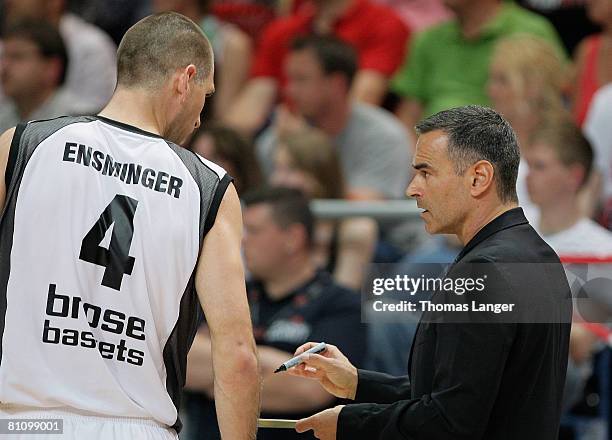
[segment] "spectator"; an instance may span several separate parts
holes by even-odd
[[[449,10],[445,8],[442,0],[375,0],[379,3],[384,4],[394,9],[398,14],[407,24],[409,28],[415,33],[446,20],[450,19],[452,15]]]
[[[584,122],[593,96],[600,87],[612,81],[612,3],[608,0],[589,0],[587,4],[587,12],[592,21],[602,26],[603,32],[585,38],[578,47],[575,58],[576,70],[576,76],[573,103],[574,118],[581,127]]]
[[[493,107],[509,121],[515,131],[523,156],[530,146],[530,137],[539,126],[549,120],[567,118],[568,114],[564,104],[563,92],[567,84],[567,71],[564,63],[553,46],[546,41],[534,36],[523,34],[517,34],[499,41],[494,50],[490,65],[490,74],[487,90]],[[517,192],[519,201],[525,212],[526,217],[532,221],[537,220],[537,208],[530,201],[526,186],[527,164],[522,157],[519,169],[519,175],[517,181]]]
[[[550,123],[540,128],[534,133],[532,145],[526,155],[529,166],[527,181],[530,197],[541,211],[539,222],[532,224],[543,238],[561,258],[595,258],[612,256],[612,233],[602,227],[582,214],[578,196],[580,188],[587,182],[593,163],[593,150],[578,128],[571,120],[554,123]],[[567,410],[581,394],[590,371],[591,356],[595,348],[596,338],[584,327],[579,323],[573,323],[570,339],[570,353],[563,406]],[[601,305],[610,304],[609,290]],[[569,273],[570,285],[574,284]]]
[[[554,28],[543,18],[512,3],[500,0],[445,0],[445,4],[455,13],[457,18],[428,29],[415,37],[412,41],[408,57],[400,71],[392,81],[392,90],[403,98],[397,110],[398,114],[408,127],[413,127],[422,117],[430,115],[442,110],[468,104],[490,105],[486,90],[490,57],[496,43],[505,37],[518,33],[527,33],[539,36],[550,42],[563,54],[563,49]]]
[[[300,418],[333,404],[335,399],[314,382],[309,382],[284,374],[272,374],[278,366],[293,356],[295,349],[307,340],[323,341],[342,347],[345,354],[361,365],[365,352],[365,327],[360,324],[360,303],[358,295],[336,284],[326,272],[317,270],[311,257],[313,218],[306,198],[298,191],[281,188],[250,193],[244,199],[246,206],[244,213],[245,228],[244,249],[246,264],[255,279],[247,287],[264,386],[262,392],[262,417]],[[212,392],[212,376],[209,339],[204,329],[198,333],[188,357],[187,387],[210,396]],[[216,425],[213,401],[203,396],[190,394],[189,399],[189,421],[196,435],[187,438],[218,439],[219,435],[208,428]],[[259,430],[258,439],[314,439],[313,434],[299,435],[291,430]]]
[[[261,173],[255,157],[253,145],[237,132],[229,128],[219,125],[203,125],[193,136],[190,149],[225,169],[235,179],[234,184],[239,196],[261,185],[262,181]]]
[[[214,97],[214,117],[222,118],[246,82],[251,64],[252,49],[250,38],[236,26],[220,20],[210,13],[212,0],[153,0],[153,6],[154,12],[176,11],[188,17],[199,24],[211,42],[215,56],[215,64],[216,72],[215,79],[216,89]]]
[[[570,122],[559,122],[542,127],[532,136],[532,144],[526,155],[529,166],[529,173],[527,177],[527,185],[531,199],[540,209],[540,218],[538,223],[534,225],[543,237],[560,256],[612,256],[612,233],[582,214],[578,200],[578,192],[588,179],[593,164],[593,150],[578,128]]]
[[[416,33],[432,25],[448,19],[453,15],[450,12],[444,5],[442,0],[374,0],[374,2],[385,5],[393,9],[406,24],[411,31]],[[288,3],[292,3],[294,12],[309,0],[289,0]]]
[[[150,14],[151,5],[149,0],[68,0],[68,9],[86,20],[104,30],[111,38],[118,45],[126,31],[134,24],[141,19]]]
[[[585,133],[592,145],[595,152],[595,158],[596,168],[602,175],[602,192],[603,210],[602,223],[607,229],[612,230],[612,124],[609,122],[612,121],[612,84],[609,84],[599,89],[595,94],[591,105],[583,128]]]
[[[354,46],[359,56],[359,68],[350,94],[359,101],[377,105],[381,102],[387,91],[388,78],[396,71],[403,56],[408,35],[408,31],[399,17],[388,7],[374,3],[370,0],[313,0],[288,17],[280,18],[268,25],[260,40],[255,56],[251,79],[228,115],[227,123],[245,132],[253,133],[263,126],[279,94],[283,90],[286,80],[283,68],[291,42],[297,37],[312,34],[335,36]]]
[[[256,42],[267,25],[279,16],[287,15],[292,8],[293,0],[214,0],[213,5],[213,13],[218,17],[225,21],[235,24],[248,34]]]
[[[0,133],[22,121],[36,119],[46,119],[64,115],[78,114],[82,109],[77,99],[71,96],[62,89],[68,63],[67,53],[61,37],[54,27],[45,22],[30,21],[12,24],[4,33],[3,50],[0,56],[0,80],[7,99],[0,108]]]
[[[592,0],[514,0],[518,4],[545,17],[554,26],[566,49],[567,53],[573,53],[580,42],[583,38],[595,32],[599,29],[589,18],[586,9],[586,4]]]
[[[349,95],[353,78],[357,70],[355,54],[348,45],[332,37],[318,37],[312,36],[295,40],[286,59],[285,68],[288,80],[287,93],[295,111],[294,115],[283,106],[277,112],[274,124],[261,134],[256,143],[256,151],[264,172],[270,174],[273,156],[279,133],[290,131],[296,126],[311,124],[324,132],[332,139],[338,150],[338,155],[347,185],[347,195],[351,198],[403,198],[409,175],[410,151],[406,131],[393,115],[379,108],[361,103],[354,103]]]
[[[306,128],[281,137],[274,158],[274,170],[270,180],[273,184],[298,189],[310,199],[345,199],[344,180],[336,152],[333,145],[325,134],[313,128]],[[377,223],[369,218],[348,218],[341,221],[319,220],[315,223],[313,250],[316,267],[324,268],[333,275],[336,282],[357,291],[361,289],[364,275],[368,266],[372,261],[377,238]]]
[[[87,107],[87,112],[94,113],[101,109],[107,102],[112,95],[116,82],[116,49],[115,45],[108,35],[96,27],[86,22],[76,15],[66,12],[66,6],[67,0],[5,0],[6,23],[9,23],[25,19],[38,20],[47,20],[58,29],[65,43],[70,63],[66,76],[66,88],[74,96],[79,97]]]
[[[527,148],[532,133],[540,125],[547,120],[566,116],[567,112],[564,101],[564,95],[568,82],[568,71],[565,64],[553,46],[545,40],[531,35],[523,34],[509,37],[502,40],[495,46],[490,65],[490,74],[487,86],[487,91],[493,107],[503,115],[511,124],[517,135],[521,148]]]

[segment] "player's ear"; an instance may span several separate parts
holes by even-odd
[[[175,89],[176,93],[180,96],[181,103],[185,101],[188,93],[192,85],[192,81],[194,80],[197,73],[196,67],[192,64],[191,64],[179,70],[175,78]]]
[[[184,68],[184,70],[189,84],[189,81],[194,81],[197,74],[197,69],[195,65],[191,64]]]

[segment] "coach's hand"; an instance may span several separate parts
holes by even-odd
[[[304,354],[302,358],[304,363],[288,370],[289,374],[318,380],[325,390],[336,397],[354,400],[356,392],[358,380],[357,368],[346,358],[336,346],[327,344],[325,351],[320,354]],[[299,355],[316,345],[317,343],[309,342],[296,349],[295,356]]]
[[[313,429],[315,438],[322,440],[336,440],[338,418],[343,406],[336,406],[336,407],[325,410],[305,419],[298,420],[295,429],[299,434]]]

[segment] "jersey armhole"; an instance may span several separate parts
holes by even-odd
[[[223,197],[229,185],[233,180],[233,179],[229,174],[225,174],[219,183],[215,191],[210,207],[204,227],[204,236],[208,233],[213,226]]]
[[[28,123],[20,123],[16,127],[10,147],[6,171],[5,172],[5,177],[6,191],[8,195],[8,193],[14,172],[16,165],[18,155],[19,147],[22,135]]]

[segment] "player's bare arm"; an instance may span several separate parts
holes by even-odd
[[[223,198],[214,226],[206,236],[198,265],[196,277],[196,288],[209,326],[212,345],[215,402],[222,438],[233,439],[254,439],[260,399],[260,380],[258,371],[256,350],[246,293],[240,246],[242,235],[242,222],[240,204],[235,188],[230,184]]]
[[[4,207],[6,196],[6,189],[5,176],[10,148],[13,137],[16,128],[12,128],[4,132],[0,137],[0,213]]]

